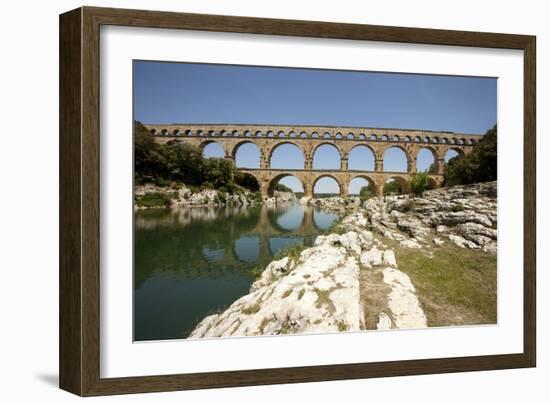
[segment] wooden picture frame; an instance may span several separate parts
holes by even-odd
[[[60,15],[60,304],[60,388],[84,396],[288,383],[472,371],[533,367],[536,363],[536,137],[536,43],[535,36],[366,25],[193,14],[83,7]],[[524,51],[524,260],[523,353],[498,355],[282,368],[115,378],[100,378],[100,286],[99,267],[100,229],[99,115],[100,29],[102,25],[161,28],[326,38],[508,49],[518,49]]]

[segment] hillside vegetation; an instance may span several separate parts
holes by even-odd
[[[483,182],[493,181],[497,180],[497,125],[487,131],[483,138],[479,142],[474,145],[472,152],[466,155],[460,155],[449,160],[445,168],[445,185],[450,186]]]
[[[136,121],[134,125],[134,158],[135,180],[136,185],[153,184],[161,186],[167,186],[174,182],[209,189],[214,188],[224,192],[233,193],[246,190],[254,192],[258,191],[258,184],[255,178],[249,174],[240,171],[229,161],[222,158],[204,158],[199,148],[188,144],[176,142],[170,142],[166,144],[160,144],[156,143],[150,133],[141,123]]]

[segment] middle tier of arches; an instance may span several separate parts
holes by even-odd
[[[458,147],[446,145],[435,146],[422,144],[413,144],[407,145],[389,144],[384,147],[378,145],[358,144],[343,147],[332,142],[320,142],[306,146],[290,141],[267,142],[262,144],[249,140],[231,141],[223,141],[208,139],[197,144],[207,156],[224,157],[233,161],[238,168],[266,169],[286,169],[358,171],[367,172],[406,172],[410,173],[423,171],[442,174],[445,162],[457,155],[462,155],[469,150]],[[173,140],[186,143],[187,140]]]

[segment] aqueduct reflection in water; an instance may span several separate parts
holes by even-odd
[[[311,207],[296,204],[279,207],[256,206],[248,207],[196,207],[165,210],[161,209],[139,211],[135,213],[134,277],[135,299],[134,319],[135,340],[159,340],[186,337],[198,321],[213,311],[221,309],[247,293],[256,273],[267,265],[282,249],[295,244],[311,245],[316,235],[331,227],[337,216]]]

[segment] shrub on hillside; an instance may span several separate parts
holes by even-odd
[[[156,143],[152,135],[141,123],[136,121],[134,127],[134,157],[135,179],[136,184],[154,183],[160,186],[168,186],[174,183],[184,183],[191,188],[212,188],[219,189],[224,188],[232,192],[247,189],[253,192],[259,190],[258,183],[252,175],[238,170],[231,161],[221,158],[203,158],[201,149],[186,143],[174,140],[164,144]]]
[[[411,191],[414,195],[419,196],[421,196],[428,186],[429,180],[428,174],[424,172],[420,173],[413,173],[411,178],[410,185]]]
[[[256,179],[253,175],[250,174],[245,172],[238,171],[234,173],[234,182],[238,185],[253,192],[259,191],[259,185]]]
[[[383,191],[384,195],[387,195],[398,194],[402,193],[402,190],[399,184],[396,180],[392,180],[394,181],[387,182],[384,184]]]
[[[363,202],[370,198],[374,196],[374,192],[371,185],[369,184],[370,185],[361,187],[359,194],[360,200]]]
[[[135,200],[137,207],[145,207],[149,208],[156,207],[169,207],[171,203],[171,199],[167,194],[159,192],[151,192],[140,196],[136,196]]]
[[[468,184],[480,182],[493,181],[497,179],[497,125],[487,131],[481,140],[474,145],[472,152],[466,155],[459,155],[449,160],[445,168],[445,185],[450,186],[462,184]]]
[[[285,185],[281,183],[277,183],[274,187],[273,189],[276,191],[284,192],[293,193],[293,190]]]

